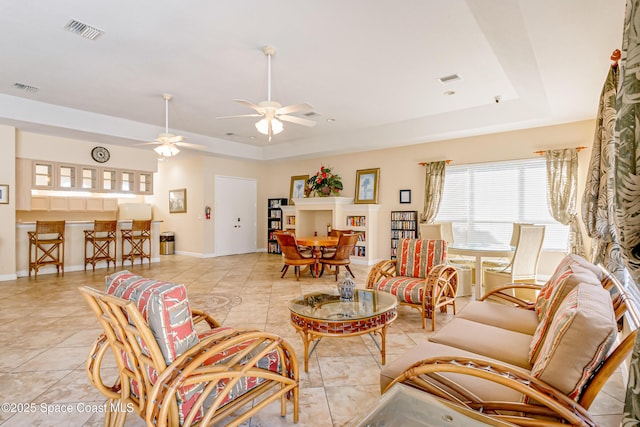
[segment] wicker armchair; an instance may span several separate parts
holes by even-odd
[[[216,425],[238,426],[268,405],[278,399],[281,403],[281,415],[286,416],[286,399],[293,400],[293,421],[298,422],[298,364],[292,348],[277,335],[256,331],[244,331],[220,327],[211,316],[199,311],[190,312],[184,285],[156,281],[135,276],[125,271],[107,278],[108,285],[106,293],[87,287],[79,288],[105,331],[92,347],[87,362],[87,371],[90,380],[108,399],[105,425],[123,426],[128,412],[137,412],[149,425],[166,426]],[[113,349],[120,378],[112,385],[107,385],[99,373],[107,348]],[[207,324],[208,331],[196,333],[197,324]]]
[[[381,386],[384,393],[397,382],[401,382],[485,415],[525,427],[541,427],[567,425],[589,427],[598,425],[587,412],[594,400],[615,371],[627,360],[633,349],[640,324],[640,312],[636,304],[616,278],[598,266],[601,285],[608,292],[615,319],[618,325],[624,324],[612,346],[590,373],[575,394],[567,395],[556,386],[551,385],[549,378],[545,381],[535,370],[531,371],[484,356],[476,356],[471,352],[432,342],[424,343],[419,354],[406,357],[401,363],[414,359],[392,377],[392,381],[381,380]],[[502,312],[531,311],[536,309],[535,304],[513,296],[512,289],[533,289],[537,287],[544,292],[544,287],[532,284],[511,284],[494,290],[484,296],[476,305],[490,304]],[[495,319],[477,317],[475,321],[491,323]],[[569,359],[574,360],[579,356],[581,348]],[[519,317],[511,314],[510,320]],[[503,304],[491,303],[492,300]]]
[[[401,239],[398,245],[398,259],[381,261],[374,265],[370,271],[366,283],[367,288],[391,293],[397,297],[400,304],[409,306],[420,311],[422,320],[422,329],[426,328],[426,318],[432,318],[432,330],[435,330],[435,313],[436,309],[446,312],[448,306],[452,306],[454,315],[456,311],[455,301],[458,285],[458,274],[455,267],[447,264],[447,242],[442,240]]]

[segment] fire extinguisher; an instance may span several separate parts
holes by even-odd
[[[211,217],[211,208],[208,206],[206,206],[205,209],[205,217],[208,221]]]

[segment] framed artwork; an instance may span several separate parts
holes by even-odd
[[[356,175],[356,197],[354,201],[357,204],[374,204],[378,203],[379,168],[374,168],[372,169],[357,170]]]
[[[9,202],[9,185],[0,185],[0,204],[8,204]]]
[[[308,186],[307,182],[309,178],[309,175],[300,175],[298,176],[292,176],[290,183],[290,191],[289,204],[294,205],[293,199],[298,198],[303,198],[307,192],[307,186]]]
[[[187,198],[186,189],[177,189],[169,191],[169,213],[187,213]]]
[[[411,203],[411,190],[400,190],[399,197],[400,200],[399,200],[401,204],[407,204]]]

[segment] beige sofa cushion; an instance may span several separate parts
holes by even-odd
[[[559,275],[553,286],[546,286],[540,293],[536,307],[540,321],[531,341],[529,353],[529,362],[533,364],[537,358],[541,347],[551,323],[558,309],[568,294],[580,284],[592,285],[601,288],[601,282],[592,271],[576,264],[567,266],[563,274]],[[610,298],[608,298],[608,302],[610,305]]]
[[[445,356],[464,357],[487,360],[491,363],[498,363],[498,361],[476,355],[472,353],[455,348],[431,342],[426,341],[419,344],[412,349],[404,353],[394,360],[383,367],[380,374],[381,394],[395,378],[401,375],[404,371],[415,363],[428,358]],[[445,377],[462,385],[482,399],[487,400],[508,401],[519,402],[523,398],[522,394],[510,388],[478,378],[461,374],[444,374]],[[515,371],[524,371],[514,366],[507,365]]]
[[[529,345],[531,341],[531,335],[525,334],[456,317],[429,338],[429,341],[453,347],[474,353],[478,355],[494,359],[529,370],[533,366],[529,363],[528,356]]]
[[[558,309],[547,332],[538,357],[532,369],[532,375],[553,386],[574,399],[578,398],[585,383],[607,354],[616,337],[617,327],[609,293],[603,287],[580,283],[564,300]]]
[[[534,310],[530,310],[488,301],[471,301],[458,313],[456,314],[456,318],[465,319],[480,323],[530,335],[534,334],[539,323],[539,319]]]

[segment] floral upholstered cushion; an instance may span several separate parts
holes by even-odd
[[[578,399],[586,382],[604,359],[615,340],[617,327],[609,293],[600,286],[582,283],[571,291],[563,301],[552,321],[541,348],[540,353],[532,368],[532,375],[555,387],[573,399]]]
[[[169,365],[184,352],[199,342],[198,337],[192,320],[185,285],[155,280],[135,275],[125,270],[106,277],[107,293],[136,303],[138,309],[147,322],[156,339],[167,365]]]
[[[555,317],[558,313],[558,309],[569,293],[579,285],[582,284],[601,287],[601,283],[592,271],[576,264],[567,266],[565,271],[557,277],[556,283],[551,287],[545,287],[539,294],[545,293],[543,297],[539,296],[538,301],[544,300],[544,303],[539,305],[540,309],[540,320],[532,337],[529,354],[529,362],[533,364],[538,357],[542,344]]]
[[[429,272],[432,266],[446,263],[447,257],[447,241],[441,240],[400,239],[398,246],[398,252],[396,263],[396,275],[399,276],[419,278],[425,278]]]

